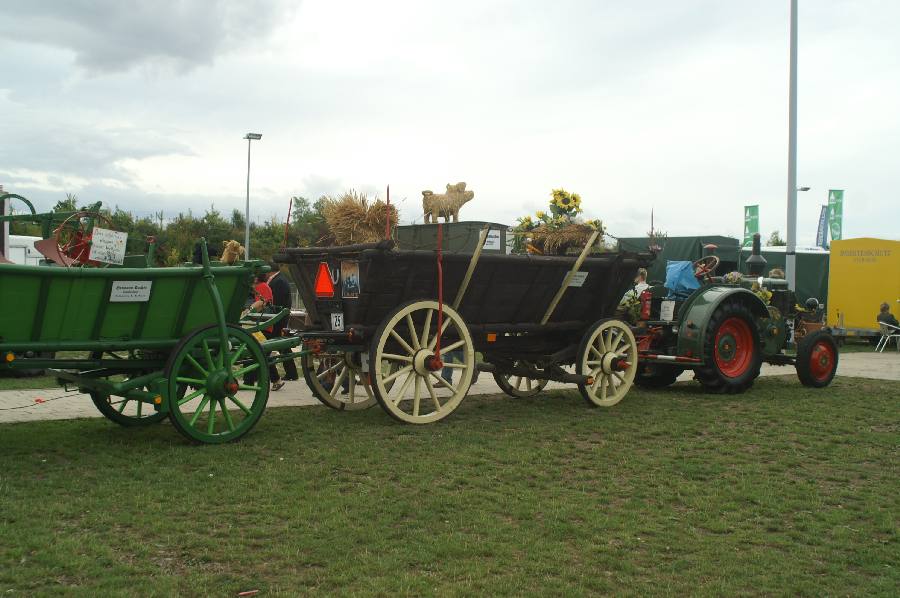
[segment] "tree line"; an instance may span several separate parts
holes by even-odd
[[[246,220],[242,211],[234,210],[226,217],[212,205],[201,216],[189,211],[166,221],[161,212],[151,216],[136,217],[133,213],[117,207],[100,211],[109,221],[112,229],[128,233],[127,254],[141,254],[147,251],[147,237],[155,237],[157,241],[157,259],[163,265],[175,265],[192,260],[195,246],[200,237],[205,237],[211,250],[216,254],[220,253],[224,241],[235,239],[244,245]],[[285,245],[285,223],[274,216],[262,223],[250,223],[251,255],[253,259],[269,260],[282,246],[295,247],[313,246],[329,235],[322,211],[324,202],[328,198],[324,196],[315,201],[302,197],[293,197],[290,222],[287,228],[287,244]],[[37,224],[13,222],[10,227],[10,235],[41,236],[41,227]],[[52,212],[68,212],[83,209],[75,195],[68,193],[66,199],[60,201],[52,208]]]

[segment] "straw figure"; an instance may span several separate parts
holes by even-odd
[[[325,201],[323,208],[323,212],[327,225],[336,245],[345,245],[361,243],[372,243],[385,239],[385,233],[389,218],[392,227],[397,225],[398,213],[394,205],[389,205],[379,199],[370,203],[365,194],[357,193],[352,190],[337,198],[330,198]]]
[[[228,240],[223,242],[223,249],[221,261],[228,265],[232,265],[244,255],[245,248],[236,240]]]
[[[462,205],[474,198],[474,191],[466,191],[466,182],[460,182],[454,185],[446,184],[446,194],[435,194],[429,190],[423,191],[423,202],[424,220],[426,224],[430,222],[437,223],[439,216],[443,216],[447,223],[452,215],[453,222],[458,222],[459,211]]]

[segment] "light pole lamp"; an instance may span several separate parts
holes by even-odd
[[[250,148],[252,140],[260,140],[263,134],[255,133],[247,133],[243,138],[248,140],[247,178],[246,195],[245,220],[245,255],[244,260],[250,260],[250,221],[249,210],[250,196],[249,192],[250,186]]]

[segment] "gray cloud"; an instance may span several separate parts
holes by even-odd
[[[145,63],[160,63],[181,70],[212,63],[217,55],[266,36],[277,24],[287,18],[293,9],[292,2],[285,0],[108,0],[61,0],[55,1],[7,0],[0,4],[0,36],[17,41],[38,43],[66,49],[74,53],[77,64],[94,73],[123,71]]]
[[[29,108],[0,99],[0,109],[5,117],[0,122],[0,161],[0,172],[9,175],[19,170],[51,173],[55,175],[74,176],[87,179],[102,178],[129,179],[130,175],[119,166],[123,160],[138,159],[169,155],[192,155],[191,148],[159,131],[135,126],[115,126],[94,124],[102,119],[86,118],[83,114],[76,118],[68,118],[43,111],[36,113]]]

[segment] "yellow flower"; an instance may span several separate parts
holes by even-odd
[[[572,198],[567,194],[562,194],[554,198],[554,203],[560,208],[564,210],[568,210],[572,205]]]
[[[539,211],[541,210],[537,211],[535,215],[537,219],[542,220],[544,220],[546,216],[546,213],[543,211]]]

